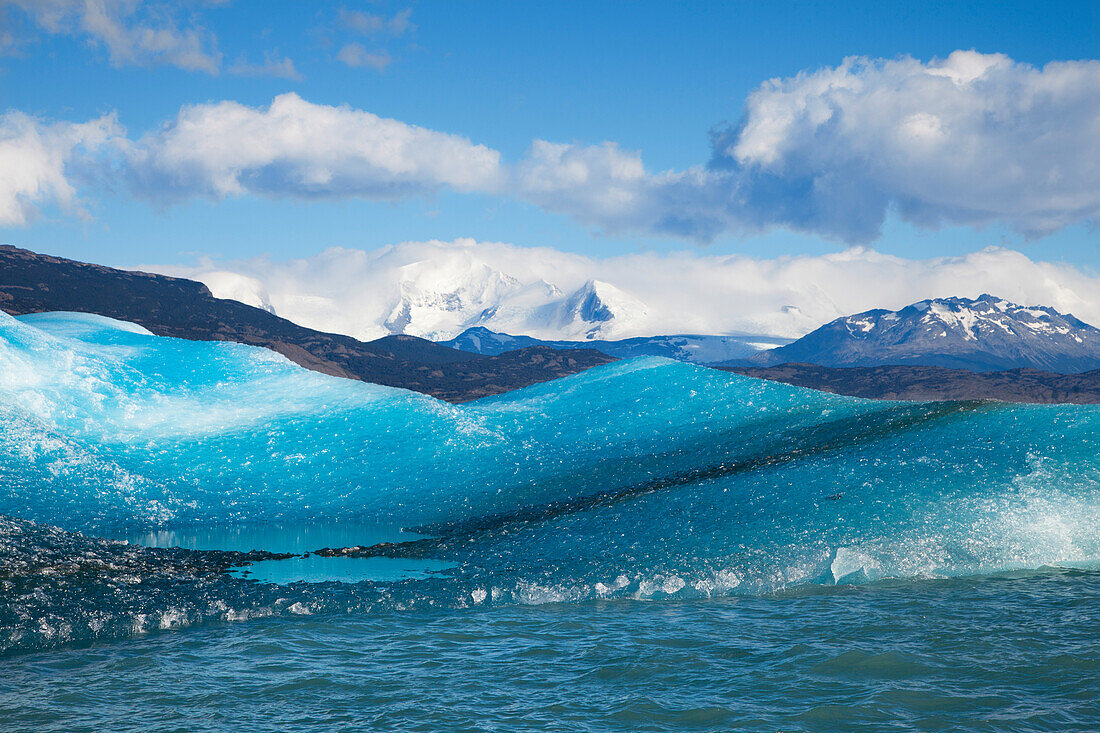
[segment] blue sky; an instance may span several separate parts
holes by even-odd
[[[4,110],[32,116],[39,124],[80,123],[113,113],[129,142],[173,123],[183,106],[232,102],[261,111],[287,91],[318,108],[346,107],[470,141],[497,152],[504,165],[519,167],[536,139],[586,148],[612,140],[624,153],[639,154],[648,177],[706,167],[717,159],[709,131],[746,120],[746,100],[768,80],[835,68],[849,55],[888,60],[908,56],[925,65],[961,49],[1004,55],[1021,68],[1100,56],[1100,7],[1094,2],[1070,3],[790,3],[431,3],[171,2],[138,4],[127,0],[98,0],[122,41],[89,30],[84,1],[46,0],[55,16],[22,1],[4,7],[0,87]],[[1056,225],[1006,214],[960,215],[938,201],[929,221],[927,200],[904,222],[895,212],[870,236],[864,222],[821,222],[819,214],[780,212],[753,192],[753,211],[707,213],[680,230],[663,215],[651,221],[642,212],[594,211],[571,192],[528,182],[529,192],[512,196],[513,182],[464,185],[417,180],[411,192],[382,200],[358,187],[320,194],[268,189],[213,195],[203,185],[181,197],[140,190],[173,176],[162,167],[136,184],[112,176],[127,152],[68,161],[64,173],[75,193],[70,201],[34,200],[33,213],[0,227],[0,241],[107,264],[189,261],[198,253],[237,259],[267,253],[279,258],[310,256],[329,246],[372,248],[391,242],[462,237],[543,246],[598,256],[704,247],[711,253],[743,253],[757,257],[834,251],[854,242],[910,258],[967,253],[991,244],[1019,248],[1034,259],[1067,261],[1091,270],[1100,265],[1099,236],[1080,208],[1058,214]],[[123,48],[142,28],[194,35],[201,58]],[[727,184],[666,191],[663,181],[646,187],[644,208],[688,206],[728,194]],[[1082,149],[1099,144],[1087,125],[1065,130]],[[797,196],[799,181],[786,180],[777,198]],[[256,175],[269,176],[283,164],[277,161]],[[1050,196],[1065,201],[1065,189]]]

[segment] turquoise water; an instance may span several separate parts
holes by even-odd
[[[407,392],[309,373],[260,348],[159,338],[94,315],[48,314],[0,321],[0,714],[25,730],[147,730],[152,720],[170,721],[163,729],[516,729],[856,729],[1095,729],[1100,587],[1100,410],[1087,406],[882,403],[833,396],[658,359],[632,360],[459,407]]]
[[[246,552],[260,547],[268,552],[292,554],[296,557],[262,560],[229,570],[232,576],[283,585],[298,582],[316,583],[334,581],[353,583],[366,580],[388,582],[429,577],[454,567],[454,563],[425,558],[357,557],[328,557],[311,553],[318,548],[340,548],[363,544],[406,542],[426,537],[392,527],[343,522],[327,524],[246,524],[230,526],[190,527],[184,530],[165,530],[125,533],[115,538],[146,547],[236,551]]]

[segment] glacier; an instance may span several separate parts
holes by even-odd
[[[51,313],[0,320],[0,651],[129,634],[212,619],[231,620],[276,614],[371,611],[392,608],[770,593],[790,587],[1006,572],[1055,565],[1091,567],[1100,565],[1100,409],[1094,406],[875,402],[831,395],[657,358],[632,359],[473,403],[450,405],[420,394],[312,373],[265,349],[224,342],[195,342],[154,336],[136,326],[86,314]],[[307,548],[334,556],[439,562],[440,574],[357,583],[294,583],[284,587],[238,578],[228,569],[276,560],[259,547],[228,551],[149,548],[97,538],[152,531],[276,524],[305,527],[357,523],[391,529],[393,541],[349,537],[345,548]]]

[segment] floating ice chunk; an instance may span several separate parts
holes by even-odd
[[[857,549],[841,547],[837,549],[836,553],[830,568],[834,583],[839,585],[864,583],[880,578],[882,574],[881,567],[873,557]]]
[[[152,332],[138,324],[94,314],[73,312],[47,312],[19,316],[16,320],[32,325],[38,329],[56,336],[71,338],[86,338],[106,332],[112,332],[152,336]]]

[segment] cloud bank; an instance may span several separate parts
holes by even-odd
[[[836,67],[765,82],[748,97],[741,123],[712,133],[712,158],[706,165],[679,172],[647,173],[638,154],[626,154],[611,145],[595,146],[536,144],[521,169],[526,192],[541,205],[603,228],[654,232],[707,240],[722,232],[749,233],[780,227],[818,234],[853,244],[877,239],[889,211],[920,227],[1004,223],[1028,236],[1041,236],[1075,223],[1100,219],[1100,61],[1052,62],[1041,68],[1014,62],[1004,55],[957,51],[943,60],[849,58]]]
[[[462,239],[453,241],[408,242],[372,250],[331,249],[309,258],[285,261],[262,258],[240,261],[201,261],[192,266],[145,266],[154,271],[202,280],[217,295],[268,308],[302,325],[370,340],[395,331],[446,339],[472,325],[547,338],[576,338],[588,330],[571,331],[576,324],[555,318],[571,295],[593,281],[612,286],[614,318],[601,326],[600,337],[613,338],[679,333],[715,334],[744,333],[794,338],[840,316],[875,308],[898,308],[929,297],[974,296],[987,292],[1024,305],[1047,305],[1100,325],[1100,278],[1068,265],[1034,261],[1019,252],[994,247],[964,256],[917,260],[900,258],[859,247],[828,255],[763,259],[740,256],[706,256],[698,250],[665,255],[639,254],[600,259],[554,250]]]
[[[708,241],[722,234],[746,235],[779,227],[826,236],[852,245],[876,239],[889,212],[919,227],[1006,225],[1034,238],[1073,224],[1100,220],[1100,61],[1051,62],[1040,69],[997,54],[958,51],[943,60],[849,58],[840,65],[764,83],[748,97],[740,124],[713,132],[711,160],[683,171],[647,171],[641,155],[610,142],[593,145],[535,140],[523,159],[507,164],[498,151],[458,135],[427,129],[345,106],[316,105],[293,94],[278,95],[267,108],[224,101],[183,107],[173,122],[128,144],[123,173],[138,194],[163,201],[255,195],[300,198],[390,198],[428,194],[441,189],[512,197],[570,217],[599,230]],[[344,63],[384,66],[386,58],[370,60],[359,46]],[[397,33],[403,16],[394,16],[378,32]],[[5,209],[15,208],[9,191]]]

